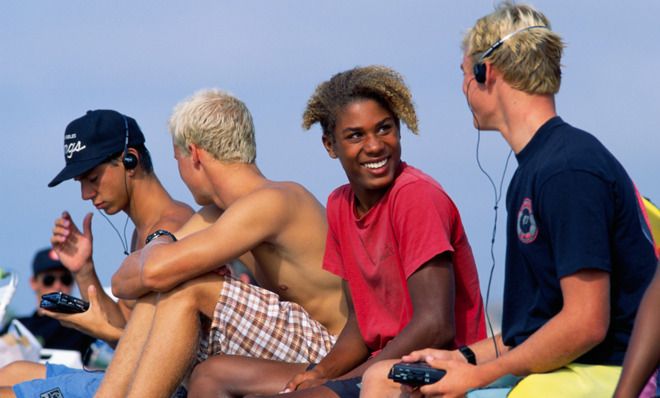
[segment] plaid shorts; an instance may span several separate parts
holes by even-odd
[[[218,299],[211,324],[200,340],[200,345],[196,359],[201,362],[211,356],[220,354],[237,355],[296,363],[317,363],[330,351],[336,339],[322,324],[315,320],[297,303],[280,301],[278,295],[268,290],[225,276],[223,286]]]

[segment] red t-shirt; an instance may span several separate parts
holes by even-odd
[[[440,253],[451,252],[455,281],[455,345],[459,346],[472,343],[485,337],[485,321],[476,265],[457,208],[439,184],[426,174],[402,162],[402,170],[384,197],[361,218],[356,217],[354,194],[349,184],[339,187],[328,197],[327,212],[329,228],[324,259],[324,268],[346,280],[350,287],[353,304],[362,336],[369,349],[373,352],[379,351],[406,326],[412,317],[413,309],[407,286],[407,279],[421,266]]]

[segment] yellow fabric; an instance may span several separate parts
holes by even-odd
[[[622,368],[618,366],[586,365],[572,363],[551,373],[533,374],[522,379],[511,391],[507,397],[512,398],[545,398],[570,398],[587,397],[591,398],[606,397],[611,397],[616,387]]]
[[[656,252],[660,252],[660,210],[652,202],[645,198],[642,198],[647,215],[651,230],[655,243],[656,248]]]

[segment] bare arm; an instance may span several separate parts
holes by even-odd
[[[214,205],[208,205],[203,207],[188,220],[175,234],[178,239],[182,239],[193,233],[209,227],[223,214],[223,210]],[[251,273],[256,274],[256,261],[250,251],[247,251],[237,258]]]
[[[209,227],[193,233],[176,242],[172,242],[166,237],[157,238],[137,254],[131,255],[125,260],[120,269],[113,277],[113,293],[122,298],[133,298],[151,291],[168,291],[183,282],[211,271],[276,236],[288,219],[288,206],[286,197],[274,190],[271,190],[243,198],[235,203],[228,209]]]
[[[501,334],[497,334],[494,338],[490,338],[484,339],[469,346],[469,347],[475,354],[477,364],[482,364],[493,360],[497,358],[497,354],[502,355],[509,351],[510,347],[504,345]],[[464,360],[467,362],[467,359],[457,350],[453,351],[455,359]],[[497,352],[495,349],[495,344],[497,344]]]
[[[93,214],[88,212],[83,221],[83,232],[80,231],[71,218],[69,212],[64,212],[55,222],[51,238],[51,244],[62,262],[73,274],[83,299],[89,300],[87,293],[90,286],[94,287],[97,293],[98,306],[102,308],[108,322],[114,327],[123,328],[126,319],[115,301],[105,293],[96,272],[92,256],[92,246],[93,238],[91,226]]]
[[[343,288],[347,299],[348,313],[348,318],[346,324],[338,337],[336,342],[331,350],[314,369],[300,373],[287,383],[283,392],[290,392],[299,389],[303,389],[320,385],[327,380],[344,374],[365,361],[368,357],[369,351],[362,338],[353,306],[349,288],[347,283],[343,280]]]
[[[151,291],[142,286],[141,275],[142,270],[140,258],[141,252],[148,248],[143,248],[135,252],[125,259],[121,266],[112,277],[113,293],[119,297],[136,299]],[[182,239],[193,233],[209,227],[213,224],[222,213],[220,209],[213,205],[202,207],[197,213],[192,215],[188,221],[182,226],[178,226],[175,230],[174,234],[178,239]],[[167,243],[167,238],[163,238],[162,242]],[[160,227],[164,229],[168,229],[164,226]]]
[[[599,270],[584,270],[562,278],[560,282],[564,304],[559,313],[533,334],[522,344],[496,359],[477,366],[466,365],[464,361],[439,360],[431,357],[427,359],[433,366],[447,370],[447,375],[437,383],[421,388],[423,394],[464,394],[468,389],[486,385],[507,374],[522,375],[551,371],[569,363],[585,353],[602,341],[605,337],[609,324],[610,309],[609,304],[610,287],[609,274]]]
[[[400,358],[411,351],[425,347],[444,348],[451,347],[455,337],[454,308],[455,286],[453,269],[449,253],[444,253],[435,257],[422,266],[412,275],[408,279],[407,283],[414,311],[412,318],[405,328],[383,348],[381,352],[358,367],[341,377],[342,379],[361,376],[368,367],[374,363],[382,360]]]
[[[476,363],[480,365],[496,359],[498,355],[503,355],[509,351],[510,347],[504,345],[500,333],[493,338],[486,338],[469,346],[475,355]],[[409,362],[440,360],[449,360],[461,362],[468,364],[467,359],[458,349],[454,350],[446,350],[429,348],[415,351],[402,357],[402,361]],[[497,353],[494,345],[497,344]]]
[[[413,307],[413,316],[407,326],[374,357],[367,360],[368,355],[351,306],[347,324],[332,350],[313,371],[321,379],[346,379],[361,376],[369,366],[376,362],[387,359],[398,358],[412,350],[424,347],[446,347],[452,345],[455,333],[454,322],[454,276],[449,253],[444,253],[435,257],[420,267],[407,281]],[[297,386],[295,378],[287,387],[292,391]],[[357,346],[363,347],[360,351]]]
[[[647,381],[660,362],[660,319],[658,311],[660,307],[660,268],[657,267],[653,281],[647,289],[637,314],[635,324],[628,349],[624,360],[622,374],[615,392],[614,397],[629,397],[638,396]]]
[[[161,237],[153,240],[152,243],[139,250],[132,253],[124,260],[119,268],[112,277],[112,291],[114,295],[123,299],[135,300],[152,291],[142,283],[142,275],[141,258],[143,253],[147,252],[157,244],[165,244],[167,237]]]

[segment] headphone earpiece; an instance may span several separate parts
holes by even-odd
[[[485,63],[481,62],[480,62],[473,65],[473,73],[476,81],[480,84],[484,84],[486,81],[486,76],[487,68]]]
[[[126,151],[122,159],[123,164],[125,169],[128,170],[132,170],[136,168],[138,163],[138,159],[137,158],[134,154],[127,152]]]
[[[484,84],[486,80],[487,67],[483,60],[487,58],[506,41],[519,33],[534,29],[548,29],[548,27],[540,25],[533,25],[535,26],[530,26],[519,29],[508,34],[503,37],[491,46],[480,56],[478,60],[473,66],[473,72],[475,79],[477,83]]]
[[[128,121],[126,117],[122,114],[124,120],[125,128],[125,143],[122,160],[123,165],[126,170],[132,170],[136,168],[138,164],[138,157],[128,151],[129,132]]]

